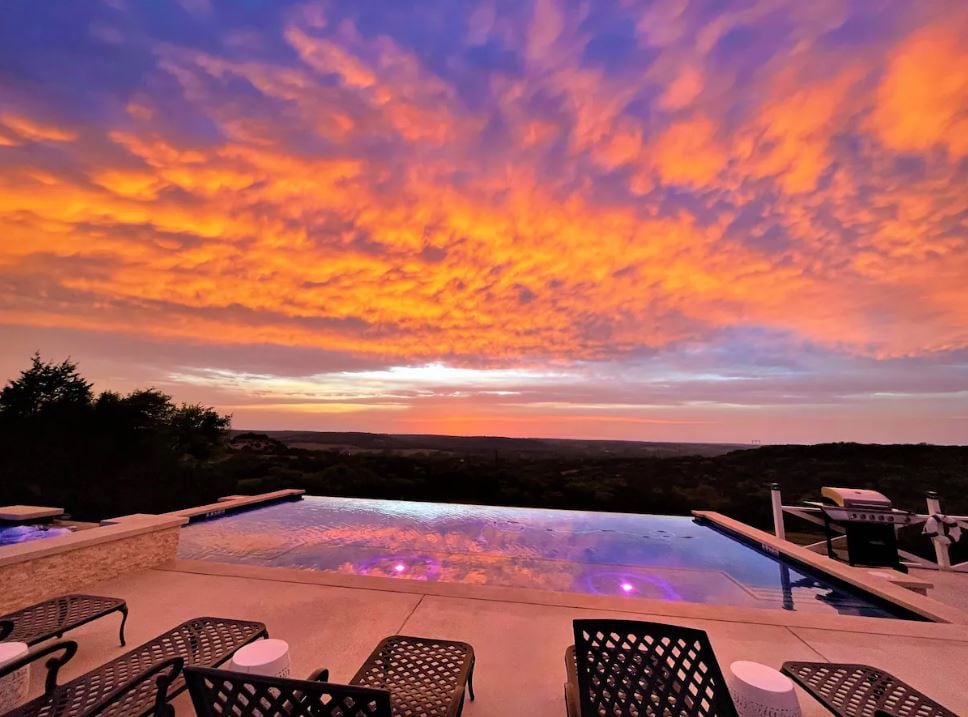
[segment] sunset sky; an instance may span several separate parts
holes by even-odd
[[[234,414],[234,427],[702,441],[814,442],[832,440],[968,443],[968,3],[961,1],[819,0],[656,1],[470,0],[282,3],[268,0],[183,0],[179,2],[6,0],[0,27],[0,383],[17,375],[35,349],[51,360],[71,356],[99,390],[148,386]]]

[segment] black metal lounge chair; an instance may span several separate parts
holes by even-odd
[[[167,701],[187,687],[180,671],[187,665],[217,667],[229,659],[238,648],[269,635],[263,623],[202,616],[191,620],[63,685],[57,685],[58,670],[76,654],[77,644],[72,640],[42,646],[0,668],[0,678],[43,657],[54,655],[46,663],[47,673],[44,694],[7,713],[4,717],[146,717],[169,717],[174,713]]]
[[[473,647],[466,642],[439,640],[429,638],[395,635],[382,640],[353,677],[349,684],[389,690],[394,717],[458,717],[463,711],[465,687],[474,701],[473,678],[475,659]]]
[[[736,709],[705,631],[658,623],[618,620],[574,620],[575,643],[565,653],[566,674],[565,699],[569,717],[625,716],[654,714],[681,717],[736,717]]]
[[[0,617],[0,641],[17,641],[26,643],[31,646],[51,638],[60,638],[67,632],[114,612],[123,614],[119,634],[121,645],[125,646],[124,629],[129,611],[124,600],[116,598],[88,595],[71,594],[47,600]]]
[[[864,664],[845,664],[818,662],[785,662],[781,669],[834,714],[843,717],[958,717],[955,713],[947,709],[889,673]]]
[[[196,711],[200,717],[254,717],[319,715],[323,717],[339,715],[349,717],[457,717],[463,710],[465,686],[473,701],[474,650],[469,643],[394,635],[381,641],[347,685],[328,684],[328,670],[319,670],[306,681],[285,678],[261,677],[216,670],[185,668],[186,676]],[[335,699],[340,700],[340,707],[326,711],[320,704],[327,706]]]
[[[207,668],[187,667],[184,672],[195,711],[199,717],[343,717],[391,717],[390,693],[385,690],[315,681],[261,676]]]

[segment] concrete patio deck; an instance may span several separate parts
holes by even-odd
[[[413,581],[381,581],[343,586],[333,584],[333,576],[273,568],[258,568],[177,561],[160,569],[143,570],[89,586],[85,591],[125,598],[131,610],[127,628],[129,646],[134,646],[193,616],[214,615],[263,621],[271,634],[291,644],[293,673],[303,677],[319,666],[329,667],[334,681],[347,681],[380,639],[395,632],[469,641],[477,651],[476,702],[466,704],[466,717],[539,717],[564,715],[562,684],[564,680],[563,653],[571,641],[571,620],[582,617],[616,617],[674,622],[706,629],[724,670],[734,660],[751,659],[778,667],[786,660],[864,662],[887,669],[960,714],[968,714],[968,692],[964,688],[968,658],[968,626],[820,615],[653,601],[596,602],[594,607],[576,606],[550,596],[523,602],[519,591],[509,600],[493,589],[475,598],[472,585],[460,594],[441,594],[431,582],[416,586]],[[81,646],[76,657],[62,672],[62,680],[70,679],[121,653],[115,627],[99,620],[69,634]],[[802,691],[800,697],[805,716],[820,716],[828,713]],[[178,716],[195,714],[185,693],[174,702]],[[38,693],[42,687],[41,669],[33,670],[32,685]]]

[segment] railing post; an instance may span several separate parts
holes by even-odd
[[[782,507],[782,500],[780,486],[778,483],[771,483],[768,487],[770,487],[773,518],[775,535],[779,538],[785,540],[785,534],[784,517]]]
[[[933,543],[936,556],[936,561],[940,570],[951,570],[951,565],[948,545],[936,538],[931,538]],[[929,517],[936,515],[941,514],[941,510],[939,498],[937,492],[929,490],[926,494],[927,513]]]

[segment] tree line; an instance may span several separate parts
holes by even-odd
[[[158,513],[210,500],[231,491],[232,486],[217,470],[218,461],[225,456],[230,417],[198,404],[175,404],[170,396],[152,388],[139,389],[124,395],[113,391],[93,392],[93,385],[82,377],[73,361],[48,362],[35,353],[29,367],[0,391],[0,504],[19,503],[59,506],[79,519],[101,519],[134,512]]]

